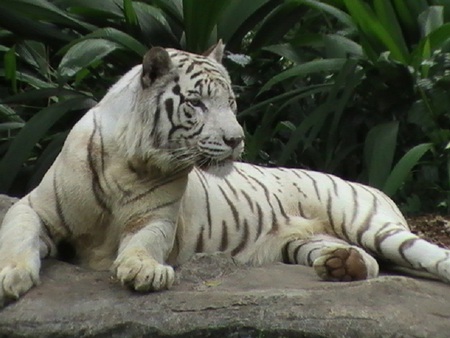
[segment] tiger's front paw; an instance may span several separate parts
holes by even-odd
[[[0,268],[0,306],[2,306],[8,301],[17,299],[31,288],[39,283],[39,274],[38,270],[16,263],[10,263]]]
[[[321,279],[331,281],[348,281],[363,280],[369,278],[368,269],[361,253],[352,247],[346,248],[331,248],[323,249],[322,253],[313,263],[314,269]]]
[[[148,257],[134,256],[130,256],[117,260],[114,264],[116,275],[123,285],[129,286],[135,290],[140,292],[157,291],[170,288],[174,281],[174,271],[171,266],[163,265]]]

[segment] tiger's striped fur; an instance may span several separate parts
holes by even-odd
[[[385,259],[416,273],[424,272],[448,282],[450,278],[450,260],[448,251],[420,239],[409,232],[405,219],[391,200],[375,189],[317,172],[279,168],[271,169],[235,162],[243,150],[243,132],[235,117],[236,106],[228,75],[221,64],[223,46],[220,42],[206,57],[169,49],[153,48],[146,55],[142,64],[132,69],[114,85],[102,101],[82,118],[71,131],[60,154],[38,187],[12,207],[7,213],[0,229],[0,303],[19,297],[38,282],[41,258],[57,255],[59,243],[68,242],[75,248],[77,263],[96,269],[111,269],[120,281],[138,291],[159,290],[171,287],[174,279],[173,265],[181,264],[197,252],[225,252],[244,262],[255,264],[277,261],[314,266],[319,276],[327,280],[358,280],[378,276],[378,265],[373,256]]]

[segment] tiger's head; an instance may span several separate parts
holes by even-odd
[[[123,121],[122,132],[118,139],[132,156],[137,156],[164,171],[168,171],[196,166],[220,175],[226,174],[231,167],[232,162],[240,157],[244,146],[244,133],[236,118],[236,103],[229,76],[221,62],[223,55],[224,46],[221,41],[203,56],[173,49],[157,47],[151,49],[145,54],[139,73],[139,84],[133,110],[130,116]]]

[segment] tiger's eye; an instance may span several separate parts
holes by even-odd
[[[202,107],[203,105],[200,99],[197,99],[193,98],[195,99],[190,99],[186,100],[188,104],[189,104],[194,107]]]

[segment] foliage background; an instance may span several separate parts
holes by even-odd
[[[56,157],[72,125],[103,96],[106,90],[128,69],[139,62],[148,47],[157,45],[201,52],[221,38],[226,42],[228,51],[225,62],[234,83],[240,109],[239,118],[247,133],[245,160],[269,166],[280,165],[324,171],[380,188],[395,199],[406,212],[449,212],[450,206],[450,2],[446,0],[213,0],[1,0],[0,5],[0,118],[0,192],[21,196],[35,186]]]

